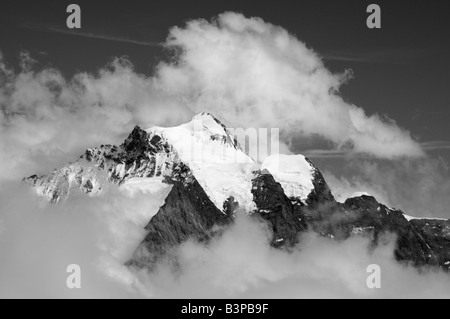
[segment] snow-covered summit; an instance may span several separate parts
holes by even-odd
[[[304,201],[314,189],[313,181],[316,169],[303,155],[270,155],[262,165],[257,163],[241,149],[235,138],[219,120],[209,113],[199,113],[190,122],[173,127],[152,126],[144,130],[136,126],[127,139],[120,146],[106,145],[89,149],[75,162],[44,176],[33,176],[25,180],[35,186],[38,193],[54,203],[68,197],[75,188],[91,196],[100,195],[106,183],[114,183],[125,189],[151,184],[154,189],[165,177],[170,176],[180,163],[188,167],[209,198],[221,210],[225,201],[231,197],[238,202],[240,207],[250,212],[255,209],[252,192],[252,181],[255,177],[255,173],[261,170],[266,170],[272,174],[277,182],[281,184],[287,196]]]
[[[154,126],[147,129],[146,132],[151,135],[157,134],[163,137],[173,148],[183,162],[188,163],[204,164],[213,163],[220,164],[243,163],[254,163],[254,161],[241,149],[236,140],[228,131],[225,126],[209,113],[201,113],[193,117],[190,122],[174,127],[162,127]]]
[[[174,127],[167,128],[154,126],[146,130],[149,135],[157,134],[164,138],[177,154],[180,160],[188,166],[202,187],[216,206],[221,208],[226,199],[231,196],[239,202],[240,206],[248,210],[253,210],[253,201],[251,191],[251,180],[253,176],[252,172],[258,168],[254,160],[242,150],[235,139],[221,122],[209,113],[201,113],[193,117],[190,122]]]

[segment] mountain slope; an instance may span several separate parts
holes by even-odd
[[[219,231],[221,226],[224,226],[232,222],[232,217],[233,210],[224,207],[223,211],[214,205],[196,179],[192,174],[188,167],[181,164],[181,166],[168,182],[173,186],[164,204],[159,210],[157,214],[153,217],[146,227],[148,232],[146,236],[134,253],[132,258],[127,264],[130,266],[152,268],[154,264],[172,248],[191,238],[202,242],[206,242]]]

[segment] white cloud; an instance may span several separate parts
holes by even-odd
[[[147,290],[142,290],[138,281],[124,264],[145,235],[144,227],[162,204],[170,188],[164,188],[155,193],[137,192],[131,194],[120,192],[112,185],[103,196],[98,198],[91,198],[76,192],[62,205],[52,205],[39,202],[31,190],[24,186],[8,183],[0,195],[0,213],[2,230],[0,232],[0,298],[46,298],[124,298],[149,296]],[[81,289],[67,289],[66,280],[69,275],[65,270],[69,264],[78,264],[81,268]]]
[[[423,155],[420,145],[413,140],[408,132],[398,127],[394,121],[375,115],[367,116],[362,109],[344,102],[338,93],[339,88],[348,78],[349,74],[333,74],[326,69],[319,55],[284,29],[265,22],[259,18],[247,18],[240,14],[232,13],[223,13],[211,22],[204,20],[195,20],[188,22],[184,28],[175,27],[171,29],[166,46],[182,49],[177,63],[159,64],[158,77],[163,86],[176,95],[194,111],[208,111],[229,122],[244,127],[278,127],[289,133],[309,135],[318,134],[335,143],[338,147],[352,145],[354,151],[367,153],[383,158],[392,158],[402,156],[419,156]]]

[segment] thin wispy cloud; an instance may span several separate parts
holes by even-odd
[[[161,43],[153,41],[136,40],[128,37],[118,36],[100,32],[87,31],[83,28],[79,29],[68,29],[55,26],[47,25],[32,23],[23,23],[21,27],[37,31],[41,31],[61,34],[80,37],[90,38],[103,40],[108,41],[127,43],[144,46],[161,47],[162,45]]]
[[[136,40],[129,38],[123,37],[104,34],[88,32],[82,31],[68,30],[56,27],[48,27],[47,30],[51,32],[81,37],[91,38],[104,40],[118,42],[129,43],[139,45],[148,46],[159,47],[163,44],[157,42],[147,41]]]
[[[421,143],[422,148],[427,151],[442,150],[450,149],[450,141],[427,141],[429,142],[425,142]]]
[[[434,117],[448,115],[449,112],[448,111],[440,110],[431,110],[426,111],[417,109],[415,109],[412,114],[411,119],[414,120],[422,119],[424,117]]]
[[[346,156],[350,154],[350,152],[346,151],[336,150],[316,149],[309,149],[311,150],[302,151],[302,154],[308,157],[309,158],[341,158]]]
[[[350,156],[353,158],[364,156],[363,154],[357,154],[351,151],[347,150],[322,149],[308,149],[300,152],[311,159],[316,158],[342,158]],[[450,150],[450,141],[428,141],[420,143],[421,148],[426,151]]]
[[[394,49],[372,50],[368,51],[362,50],[348,49],[350,50],[340,50],[332,51],[322,54],[322,59],[330,61],[355,62],[362,63],[396,64],[406,64],[415,62],[427,53],[425,49]]]

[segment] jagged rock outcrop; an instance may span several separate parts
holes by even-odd
[[[381,234],[388,233],[396,234],[396,247],[394,252],[397,260],[411,262],[416,266],[431,265],[438,265],[436,256],[416,227],[406,219],[404,215],[401,211],[391,209],[377,202],[374,197],[362,195],[364,196],[348,199],[342,206],[344,212],[351,212],[351,221],[347,223],[354,229],[360,229],[370,233],[373,238],[373,243],[376,244]]]
[[[433,253],[433,262],[435,261],[441,268],[447,271],[450,270],[450,220],[438,219],[411,219],[409,222],[423,238],[426,244],[431,250]],[[403,244],[405,249],[409,246],[405,240]]]
[[[121,185],[132,178],[147,177],[158,177],[170,173],[173,166],[179,162],[177,155],[165,139],[157,133],[149,133],[136,126],[121,146],[109,145],[101,145],[100,147],[88,149],[77,161],[59,169],[54,170],[51,174],[39,176],[33,175],[23,180],[35,187],[38,194],[46,198],[53,203],[57,203],[67,198],[72,190],[80,190],[87,194],[94,195],[100,193],[104,184],[108,182]]]

